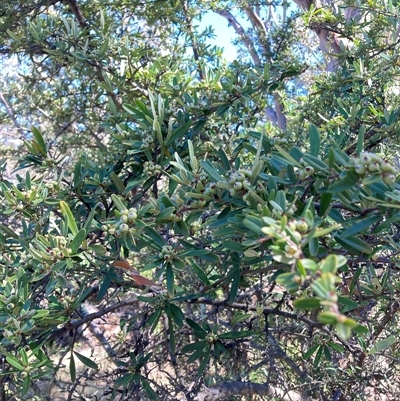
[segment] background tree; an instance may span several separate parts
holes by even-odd
[[[64,2],[5,4],[1,14],[2,43],[0,48],[5,60],[18,60],[18,75],[3,75],[2,122],[25,142],[18,153],[20,170],[13,180],[2,177],[0,197],[2,216],[0,227],[0,306],[2,369],[1,398],[55,399],[61,386],[64,399],[94,396],[104,399],[142,399],[209,400],[259,397],[292,400],[396,399],[398,395],[398,241],[400,192],[397,163],[391,157],[397,146],[397,7],[382,1],[359,5],[343,3],[290,3],[194,2]],[[252,59],[225,63],[219,49],[208,49],[206,39],[211,31],[198,32],[195,21],[208,7],[229,19]],[[322,52],[308,68],[305,49],[313,48],[312,31],[316,32]],[[249,18],[249,30],[239,26],[238,11]]]

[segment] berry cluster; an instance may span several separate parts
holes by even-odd
[[[161,293],[155,297],[155,299],[154,303],[155,307],[164,307],[166,302],[169,298],[168,294],[166,293]]]
[[[72,253],[72,249],[68,247],[69,241],[63,236],[57,236],[52,238],[56,241],[56,246],[51,247],[50,245],[47,246],[46,251],[45,253],[49,256],[50,256],[53,261],[54,262],[58,260],[63,259],[66,257],[69,257]]]
[[[309,228],[307,223],[304,219],[298,220],[293,219],[288,222],[285,228],[282,228],[282,224],[273,220],[273,219],[264,217],[263,220],[270,225],[262,228],[262,232],[272,239],[274,239],[274,243],[269,247],[273,259],[281,263],[289,264],[293,264],[303,256],[302,250],[302,246],[304,243],[303,236]]]
[[[312,176],[315,172],[315,168],[307,164],[302,158],[299,161],[300,164],[302,164],[303,168],[299,168],[296,172],[297,175],[299,179],[303,180],[310,176]]]
[[[159,254],[159,258],[164,260],[166,261],[170,261],[176,257],[177,252],[172,246],[166,245],[168,246],[163,246]]]
[[[144,167],[143,171],[148,177],[155,176],[157,177],[161,175],[162,172],[162,168],[159,164],[155,164],[151,161],[147,161],[144,163]]]
[[[141,138],[142,142],[140,149],[144,150],[145,149],[151,149],[154,145],[154,139],[152,135],[147,133],[143,133]]]
[[[115,223],[105,224],[102,226],[102,230],[109,235],[113,235],[117,238],[121,238],[124,234],[125,236],[128,232],[135,233],[134,225],[137,218],[137,210],[133,208],[125,209],[120,212],[119,220]]]
[[[213,344],[219,340],[218,335],[213,333],[208,333],[210,334],[207,334],[205,338],[206,340],[209,344]]]
[[[361,176],[365,176],[367,174],[381,174],[383,182],[389,185],[396,183],[396,178],[399,173],[399,169],[391,163],[384,160],[376,154],[368,152],[364,152],[360,154],[359,158],[352,158],[352,164],[354,167],[356,173]]]
[[[208,178],[207,176],[202,173],[200,175],[193,179],[192,180],[192,185],[196,191],[196,192],[200,193],[204,193],[205,189],[206,189],[206,185]]]
[[[229,186],[229,192],[232,197],[236,196],[240,193],[244,196],[252,186],[251,182],[249,180],[252,174],[251,170],[241,169],[238,170],[228,170],[226,174],[227,182]]]
[[[50,193],[55,193],[59,191],[60,191],[60,183],[56,181],[50,181],[46,183],[45,184],[45,188],[47,188]]]

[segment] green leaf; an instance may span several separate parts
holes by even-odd
[[[75,219],[68,205],[68,204],[63,201],[60,201],[60,207],[63,214],[66,218],[68,222],[68,226],[72,234],[76,235],[78,232],[77,223],[76,225]]]
[[[183,323],[185,319],[184,313],[182,311],[179,307],[171,303],[169,303],[170,310],[172,319],[179,328],[182,327]]]
[[[223,177],[220,174],[208,160],[201,160],[200,163],[205,172],[207,173],[212,180],[212,181],[216,182],[221,181],[225,181]]]
[[[339,260],[338,255],[329,255],[324,259],[320,262],[320,268],[323,273],[329,273],[336,274],[336,272],[339,267]]]
[[[195,331],[195,334],[197,337],[204,338],[208,333],[205,329],[196,323],[196,322],[189,318],[186,318],[185,320],[188,325]]]
[[[29,375],[27,375],[24,379],[21,391],[21,395],[23,396],[27,394],[27,393],[30,388],[31,383],[31,379]]]
[[[320,362],[320,361],[322,354],[324,346],[322,345],[320,345],[317,352],[313,363],[313,367],[316,368],[317,368]]]
[[[359,129],[357,143],[356,151],[356,155],[359,156],[362,151],[364,146],[365,130],[365,126],[366,125],[362,124]]]
[[[98,370],[98,366],[95,362],[83,355],[75,351],[74,352],[74,353],[81,362],[85,365],[93,369]]]
[[[25,369],[24,367],[19,360],[15,357],[11,355],[7,355],[6,358],[7,362],[12,366],[21,371],[24,371]]]
[[[175,142],[178,139],[187,133],[189,129],[192,126],[193,122],[191,121],[189,121],[187,122],[167,136],[166,141],[166,145],[168,146]]]
[[[121,194],[125,192],[125,186],[123,182],[118,176],[118,175],[113,172],[111,172],[110,177],[111,181],[113,182],[117,189],[120,194],[121,192]]]
[[[107,252],[107,248],[106,248],[102,245],[98,244],[95,244],[88,246],[88,249],[92,251],[96,254],[99,255],[103,255]]]
[[[76,253],[83,242],[86,239],[87,235],[86,231],[85,229],[81,229],[75,236],[73,240],[71,241],[70,245],[71,251],[72,249],[72,254],[76,254]]]
[[[383,216],[379,215],[380,216],[372,216],[364,219],[355,224],[352,225],[341,233],[340,236],[342,239],[347,237],[352,236],[361,232],[368,229],[377,222],[382,219]]]
[[[309,130],[310,150],[311,155],[316,156],[320,155],[319,154],[320,148],[320,144],[321,138],[320,140],[320,135],[317,128],[314,124],[310,124],[309,126]]]
[[[344,191],[348,189],[352,189],[357,183],[359,180],[359,175],[355,173],[355,171],[348,170],[346,174],[344,178],[343,178],[339,181],[329,186],[328,191],[332,193],[336,193]]]
[[[146,393],[150,399],[155,401],[158,400],[158,396],[157,395],[151,387],[145,377],[142,376],[140,377],[141,383]]]
[[[320,345],[318,344],[316,344],[310,348],[303,356],[303,359],[306,360],[308,359],[313,355]]]
[[[201,267],[198,265],[192,260],[190,260],[190,262],[194,272],[200,280],[201,282],[207,286],[210,286],[211,284],[207,276]]]
[[[359,324],[357,326],[353,327],[353,331],[360,334],[365,334],[369,333],[369,329],[366,327]]]
[[[231,304],[233,303],[235,299],[239,288],[241,276],[240,271],[240,269],[234,268],[231,270],[235,270],[231,283],[228,299],[228,303]]]
[[[343,296],[338,296],[338,302],[343,305],[346,306],[340,311],[343,313],[359,308],[359,303],[347,297]]]
[[[164,209],[158,214],[156,218],[156,222],[160,222],[166,219],[168,219],[175,210],[175,208],[176,207],[172,206]]]
[[[70,372],[71,380],[73,383],[76,381],[76,367],[74,357],[72,352],[71,352],[69,368]]]
[[[337,324],[339,315],[337,313],[325,311],[326,312],[321,312],[318,316],[319,321],[324,324],[336,325]]]
[[[174,296],[174,275],[173,268],[171,264],[172,263],[167,263],[166,270],[166,285],[169,296],[172,297]]]
[[[319,252],[319,243],[318,238],[314,237],[315,238],[311,238],[308,245],[310,254],[312,256],[317,256]]]
[[[185,237],[189,237],[190,236],[190,232],[188,227],[184,221],[180,220],[175,223],[176,231],[181,234]]]
[[[153,332],[156,327],[159,320],[161,316],[162,312],[162,308],[157,308],[148,318],[146,322],[146,325],[149,326],[151,325],[152,326],[150,331]]]
[[[254,232],[259,233],[257,234],[262,234],[262,229],[265,225],[262,220],[254,216],[245,216],[247,217],[243,220],[243,224],[249,229]]]
[[[346,248],[348,248],[353,249],[366,254],[370,254],[372,252],[372,248],[367,243],[360,239],[355,237],[348,237],[344,238],[340,237],[335,237],[336,240],[342,245]]]
[[[397,342],[397,338],[395,336],[391,336],[374,344],[368,353],[370,355],[380,352],[381,352],[389,348],[395,343]]]
[[[319,216],[323,217],[324,215],[328,213],[331,207],[331,203],[333,195],[332,193],[326,192],[321,195],[321,199],[319,211]]]
[[[198,370],[197,377],[197,378],[201,377],[205,370],[208,364],[210,356],[211,348],[209,347],[203,358]]]
[[[334,350],[340,353],[343,353],[345,348],[340,345],[332,342],[328,342],[327,345],[328,346]]]
[[[315,298],[300,298],[296,300],[295,300],[293,304],[295,308],[305,310],[311,310],[318,309],[321,305],[320,300],[319,300]]]
[[[120,212],[127,209],[127,208],[119,196],[115,194],[111,194],[111,198],[114,203]]]
[[[144,229],[144,231],[149,237],[152,241],[155,246],[156,244],[157,249],[160,250],[161,250],[162,246],[164,246],[164,241],[160,234],[152,228],[148,226],[147,225]]]
[[[201,349],[207,344],[207,341],[199,341],[197,342],[185,345],[182,349],[182,353],[187,353]]]
[[[47,151],[45,143],[42,135],[40,131],[35,127],[31,127],[31,130],[36,141],[38,150],[43,155],[41,156],[47,157]]]
[[[318,266],[316,262],[311,259],[309,259],[303,258],[305,259],[300,259],[297,261],[297,265],[299,269],[300,265],[303,273],[300,274],[303,276],[307,275],[306,274],[305,270],[309,270],[316,271],[318,268]]]
[[[83,227],[86,231],[88,234],[90,231],[91,226],[92,228],[92,224],[94,217],[94,216],[96,213],[96,208],[97,208],[99,204],[96,204],[95,207],[93,207],[88,216]]]
[[[335,328],[340,338],[341,338],[344,340],[346,340],[350,338],[351,334],[351,328],[341,323],[337,323],[339,324],[336,324]]]

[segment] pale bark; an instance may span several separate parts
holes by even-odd
[[[329,72],[333,72],[337,69],[338,65],[337,55],[339,55],[342,51],[340,44],[340,39],[337,34],[327,29],[321,24],[309,28],[314,31],[318,38],[322,52],[327,55],[328,61],[326,65],[326,70]],[[330,0],[293,0],[299,7],[305,11],[309,11],[312,5],[316,8],[324,7],[334,7],[334,1]],[[359,13],[357,9],[350,7],[345,10],[345,16],[346,20],[359,17]]]
[[[215,10],[216,13],[227,19],[228,23],[232,26],[238,35],[242,40],[248,50],[255,65],[261,65],[261,60],[258,55],[255,47],[253,42],[246,33],[241,25],[233,15],[230,11],[225,9],[226,10]]]

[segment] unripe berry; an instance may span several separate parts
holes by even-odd
[[[124,223],[125,224],[121,224],[119,228],[119,229],[121,233],[125,233],[129,231],[129,227],[128,225]]]
[[[387,174],[382,177],[384,182],[388,185],[390,185],[394,184],[396,180],[396,176],[393,174]]]
[[[244,181],[246,177],[244,176],[246,175],[240,172],[239,171],[236,175],[236,179],[239,181]]]
[[[313,167],[311,166],[306,166],[304,170],[305,174],[308,176],[313,175],[315,171]]]
[[[308,229],[308,225],[306,221],[305,220],[301,220],[297,222],[297,229],[301,232],[303,232],[307,230]]]
[[[247,180],[244,180],[242,184],[243,184],[243,188],[247,190],[251,188],[251,183],[250,181],[246,179]]]
[[[293,231],[292,233],[294,238],[299,242],[301,241],[302,237],[301,233],[300,233],[297,231]]]
[[[233,188],[238,191],[239,191],[243,189],[243,185],[242,182],[238,181],[233,184]]]
[[[131,222],[135,220],[136,220],[137,216],[136,210],[135,212],[129,212],[128,216],[127,217],[128,221]]]
[[[355,166],[355,170],[357,174],[362,175],[364,175],[366,172],[366,167],[364,165],[360,164],[359,164]]]
[[[372,159],[371,154],[367,153],[362,153],[360,156],[360,161],[361,159],[362,163],[366,164],[370,164],[372,161]]]
[[[125,215],[121,215],[120,220],[121,223],[126,223],[128,222],[128,218],[129,214],[127,215],[123,214]]]
[[[305,171],[306,170],[299,170],[298,174],[299,178],[303,180],[304,179],[308,176],[307,175]]]
[[[380,165],[378,163],[374,162],[372,163],[371,163],[367,166],[369,171],[372,172],[376,172],[380,171]]]

